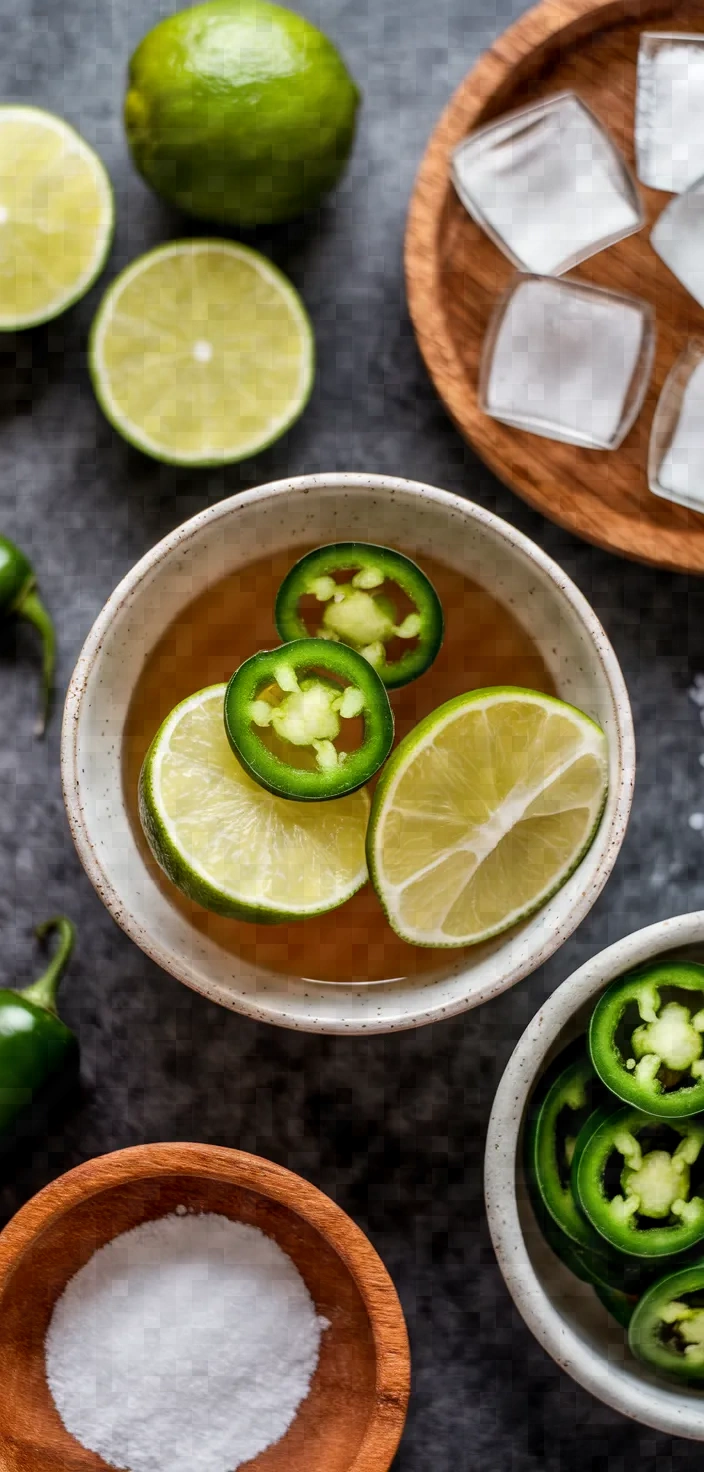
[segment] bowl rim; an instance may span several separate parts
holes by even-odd
[[[0,1234],[0,1297],[20,1260],[38,1237],[60,1218],[90,1198],[131,1181],[177,1175],[212,1178],[257,1192],[282,1206],[314,1228],[330,1244],[353,1278],[368,1312],[376,1354],[376,1381],[373,1407],[362,1442],[347,1472],[386,1472],[392,1461],[404,1429],[410,1390],[410,1351],[404,1314],[390,1274],[366,1234],[339,1205],[305,1178],[263,1157],[221,1146],[183,1142],[167,1142],[134,1146],[92,1158],[55,1179],[23,1205]]]
[[[671,950],[704,941],[704,909],[657,922],[628,935],[596,954],[567,978],[544,1002],[524,1031],[505,1068],[494,1098],[487,1134],[484,1167],[484,1197],[490,1235],[501,1274],[518,1311],[541,1346],[577,1383],[622,1415],[669,1434],[704,1441],[704,1396],[695,1415],[673,1389],[663,1383],[661,1403],[655,1385],[629,1378],[626,1388],[609,1359],[583,1342],[558,1313],[537,1276],[525,1244],[518,1208],[516,1181],[518,1143],[525,1108],[546,1053],[576,1011],[606,985],[626,971]]]
[[[430,485],[398,477],[357,472],[317,472],[267,483],[219,501],[176,527],[143,555],[117,585],[99,613],[83,645],[66,694],[61,737],[61,774],[64,802],[72,837],[83,867],[113,919],[156,964],[195,991],[254,1020],[308,1032],[362,1034],[395,1032],[451,1017],[491,999],[536,970],[559,948],[590,911],[609,877],[627,830],[635,778],[635,738],[627,686],[614,650],[593,608],[565,571],[536,544],[509,523],[469,499]],[[546,927],[530,952],[509,964],[499,976],[451,1001],[420,1004],[415,998],[391,1018],[372,1014],[360,1022],[343,1018],[307,1017],[304,1024],[278,1003],[232,993],[215,980],[207,993],[191,973],[186,960],[172,955],[166,946],[138,926],[97,857],[83,809],[78,739],[80,712],[89,677],[114,618],[141,582],[180,548],[198,536],[203,526],[296,491],[326,491],[355,489],[419,497],[483,527],[535,567],[567,601],[596,653],[613,700],[618,781],[611,824],[593,840],[595,854],[600,849],[598,870],[580,891],[568,914],[546,934]]]

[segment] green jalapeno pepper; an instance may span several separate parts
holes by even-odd
[[[542,1222],[547,1213],[566,1236],[579,1247],[604,1252],[607,1248],[599,1235],[586,1219],[575,1202],[571,1182],[571,1166],[577,1138],[603,1090],[585,1049],[583,1039],[576,1049],[568,1049],[572,1059],[558,1073],[531,1114],[526,1133],[526,1172],[538,1219]]]
[[[590,1258],[578,1248],[576,1244],[558,1227],[550,1215],[546,1214],[539,1217],[540,1233],[559,1260],[580,1280],[591,1284],[593,1281]]]
[[[42,639],[43,653],[43,708],[42,715],[37,724],[37,734],[43,734],[48,718],[51,700],[55,654],[55,637],[53,623],[38,594],[35,575],[30,562],[23,552],[7,538],[0,534],[0,614],[25,618],[37,629]]]
[[[584,1126],[575,1148],[572,1170],[573,1187],[578,1204],[593,1226],[611,1246],[628,1255],[644,1259],[656,1259],[681,1253],[704,1238],[704,1199],[697,1193],[698,1177],[704,1177],[700,1156],[704,1142],[704,1119],[664,1121],[627,1106],[605,1116],[600,1110]]]
[[[632,1268],[629,1260],[609,1248],[607,1243],[601,1242],[599,1251],[579,1246],[558,1227],[552,1217],[546,1214],[540,1220],[540,1230],[549,1247],[574,1276],[593,1287],[609,1287],[619,1291],[635,1291],[641,1286],[641,1276],[637,1267]]]
[[[364,785],[387,759],[393,741],[394,723],[386,689],[373,667],[353,649],[319,639],[301,639],[251,657],[233,674],[226,691],[224,707],[226,735],[235,754],[254,780],[276,795],[300,801],[335,799]],[[360,717],[363,723],[362,743],[353,751],[338,750],[335,743],[346,720]],[[273,734],[272,744],[268,746],[260,733],[266,730]],[[308,761],[308,767],[295,763],[297,757]]]
[[[594,1284],[594,1291],[596,1296],[614,1320],[623,1328],[628,1328],[639,1300],[637,1296],[607,1285],[599,1284]]]
[[[277,630],[283,641],[297,640],[313,632],[320,637],[352,647],[373,665],[387,688],[398,688],[416,679],[434,662],[443,640],[443,616],[440,601],[431,581],[411,559],[392,549],[372,544],[347,542],[322,547],[305,555],[289,572],[278,590],[275,612]],[[302,599],[312,596],[323,609],[317,628],[309,630],[301,609]],[[414,608],[399,620],[393,587],[405,594]],[[393,640],[408,641],[409,647],[396,659],[388,660],[387,649]],[[352,572],[352,580],[340,581],[335,576]]]
[[[57,949],[44,973],[31,985],[20,991],[0,989],[0,1141],[6,1146],[13,1143],[18,1133],[24,1133],[26,1122],[48,1086],[75,1079],[78,1069],[79,1050],[76,1036],[60,1019],[55,1005],[58,986],[74,945],[75,929],[66,917],[55,917],[37,928],[37,936],[43,938],[56,930],[59,938]]]
[[[0,613],[25,618],[32,623],[41,636],[43,649],[43,713],[37,724],[37,734],[43,734],[48,717],[51,699],[55,656],[55,635],[52,621],[37,592],[36,576],[26,555],[9,539],[0,535]]]
[[[704,1379],[704,1260],[657,1279],[641,1298],[630,1321],[629,1345],[633,1354],[652,1368],[681,1380],[701,1383]]]
[[[624,1256],[610,1246],[583,1215],[574,1197],[571,1179],[571,1165],[577,1145],[583,1134],[585,1122],[606,1117],[607,1109],[594,1111],[591,1106],[604,1092],[588,1059],[584,1038],[580,1038],[562,1053],[541,1080],[525,1133],[525,1160],[526,1176],[534,1210],[543,1234],[552,1250],[577,1277],[589,1284],[636,1292],[644,1280],[642,1265]]]
[[[614,982],[599,1000],[589,1026],[589,1049],[594,1066],[606,1086],[625,1102],[658,1117],[672,1119],[687,1117],[704,1111],[704,966],[686,962],[671,962],[652,965]]]

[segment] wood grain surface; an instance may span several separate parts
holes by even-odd
[[[504,33],[462,82],[433,132],[416,181],[406,231],[406,276],[409,305],[420,348],[433,381],[457,427],[500,478],[539,511],[583,538],[624,556],[682,571],[704,571],[704,516],[672,505],[651,495],[646,472],[649,434],[657,400],[667,374],[690,337],[704,335],[704,312],[653,252],[648,240],[653,223],[673,196],[639,185],[647,216],[646,228],[586,261],[567,276],[646,298],[655,309],[657,328],[655,364],[644,407],[625,441],[616,452],[588,450],[538,437],[504,425],[482,414],[476,397],[482,343],[494,303],[514,275],[513,267],[463,209],[449,179],[451,150],[474,128],[505,112],[563,90],[574,90],[593,109],[633,168],[637,52],[641,29],[704,33],[704,3],[626,0],[605,4],[587,0],[545,0]]]
[[[68,1281],[98,1249],[119,1233],[184,1206],[252,1224],[273,1238],[298,1266],[320,1314],[329,1320],[311,1389],[286,1437],[246,1465],[257,1472],[387,1472],[402,1434],[409,1392],[410,1361],[405,1322],[393,1284],[367,1237],[331,1200],[301,1178],[258,1157],[227,1149],[193,1144],[168,1144],[130,1148],[93,1160],[64,1175],[32,1199],[0,1234],[0,1470],[11,1472],[105,1472],[106,1462],[80,1446],[64,1429],[50,1395],[44,1367],[44,1339],[55,1303]]]

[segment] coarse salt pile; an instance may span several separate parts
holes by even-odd
[[[124,1233],[98,1251],[70,1282],[56,1305],[46,1338],[46,1371],[51,1392],[65,1428],[85,1447],[99,1454],[110,1466],[135,1472],[232,1472],[285,1435],[310,1387],[325,1326],[297,1269],[276,1243],[256,1228],[213,1214],[190,1214],[180,1207],[177,1212]]]

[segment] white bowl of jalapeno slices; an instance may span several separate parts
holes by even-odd
[[[578,1382],[619,1412],[669,1433],[704,1441],[704,911],[649,926],[606,949],[562,984],[531,1021],[508,1064],[495,1098],[487,1139],[485,1181],[488,1221],[499,1265],[519,1311],[544,1348]]]

